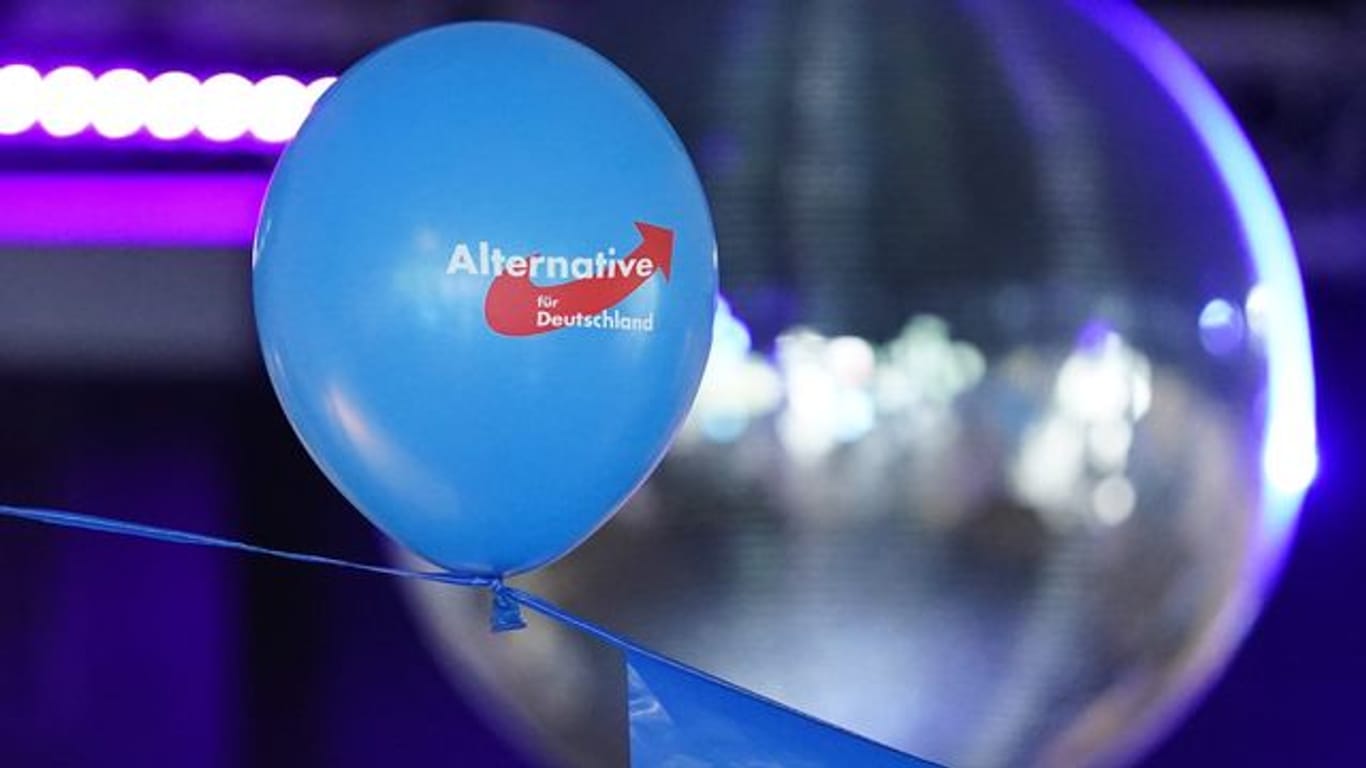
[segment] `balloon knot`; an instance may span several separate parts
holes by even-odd
[[[490,586],[492,597],[492,608],[490,620],[490,628],[493,633],[500,633],[519,630],[526,627],[526,623],[522,615],[520,604],[500,578],[493,580]]]

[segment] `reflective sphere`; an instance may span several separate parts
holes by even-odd
[[[1101,2],[808,3],[739,3],[717,19],[717,64],[705,72],[710,106],[688,134],[713,198],[721,247],[723,310],[700,399],[665,464],[616,520],[572,555],[521,585],[653,648],[814,715],[934,760],[965,766],[1121,764],[1164,730],[1220,668],[1254,615],[1287,543],[1301,496],[1316,471],[1311,374],[1302,295],[1284,222],[1258,163],[1221,102],[1176,47],[1135,11]],[[539,735],[547,755],[572,764],[605,765],[624,756],[623,676],[615,654],[543,622],[516,636],[488,636],[483,595],[414,584],[412,604],[453,676],[499,702],[513,725]]]

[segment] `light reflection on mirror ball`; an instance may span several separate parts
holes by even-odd
[[[553,566],[518,583],[654,649],[875,739],[954,766],[1121,764],[1163,731],[1213,678],[1251,621],[1288,541],[1299,497],[1314,473],[1312,397],[1302,299],[1283,222],[1246,144],[1204,82],[1159,31],[1129,10],[1061,2],[910,4],[808,0],[799,3],[737,2],[720,12],[705,109],[684,135],[699,158],[718,224],[723,294],[709,369],[695,408],[665,463],[611,524]],[[543,622],[512,636],[487,635],[485,596],[420,584],[405,586],[421,624],[453,679],[497,704],[507,726],[535,736],[544,756],[574,765],[623,764],[625,752],[624,676],[615,654]]]

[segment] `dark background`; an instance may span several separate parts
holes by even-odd
[[[235,765],[520,764],[506,742],[442,676],[393,584],[381,579],[0,520],[0,765]],[[267,385],[241,315],[248,302],[248,266],[243,252],[7,250],[0,252],[0,365],[0,502],[74,509],[378,562],[385,556],[377,536],[327,485],[293,438]],[[1366,743],[1359,735],[1360,692],[1366,685],[1366,612],[1356,589],[1366,575],[1366,522],[1357,511],[1364,491],[1356,462],[1366,421],[1359,393],[1366,390],[1360,357],[1366,290],[1366,11],[1347,2],[1144,3],[1207,69],[1262,152],[1292,222],[1306,279],[1319,389],[1321,475],[1306,504],[1284,575],[1250,637],[1202,705],[1147,761],[1152,765],[1366,765]],[[682,63],[706,57],[705,31],[725,4],[718,1],[660,6],[608,1],[554,3],[156,2],[149,0],[0,1],[0,58],[12,61],[215,71],[333,73],[372,47],[416,28],[451,19],[511,15],[551,24],[595,45],[618,40],[618,61],[657,95],[686,137],[696,90]],[[0,170],[267,170],[271,157],[231,150],[194,155],[0,144]],[[17,291],[39,274],[80,269],[91,292],[63,307]],[[666,8],[674,21],[667,37],[641,35]]]

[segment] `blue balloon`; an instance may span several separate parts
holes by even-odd
[[[633,81],[598,54],[568,39],[539,29],[504,23],[466,23],[430,29],[390,45],[356,64],[324,95],[283,157],[270,184],[255,242],[253,273],[256,317],[267,368],[286,413],[315,461],[350,500],[387,534],[433,562],[464,574],[508,575],[546,564],[592,533],[640,484],[661,458],[696,393],[710,345],[716,288],[716,242],[704,193],[684,147],[660,111]]]

